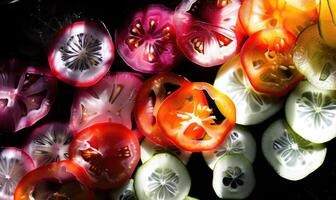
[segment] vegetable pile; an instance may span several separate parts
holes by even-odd
[[[29,56],[7,56],[0,61],[0,135],[12,141],[19,137],[24,139],[23,145],[4,145],[0,150],[0,200],[35,200],[55,199],[92,200],[96,199],[183,200],[202,198],[192,194],[194,177],[190,175],[188,163],[193,155],[203,156],[202,162],[209,167],[213,191],[219,199],[245,199],[251,196],[258,180],[253,163],[260,152],[276,174],[289,182],[301,180],[313,173],[323,164],[327,154],[327,143],[336,137],[336,0],[182,0],[175,4],[148,4],[129,13],[120,24],[109,25],[98,17],[90,17],[85,12],[78,14],[71,11],[63,16],[46,14],[43,0],[38,0],[25,32],[25,37],[37,44],[43,59],[37,60]],[[21,1],[2,1],[0,8],[20,6]],[[258,142],[253,126],[263,125],[265,129]],[[202,78],[202,73],[215,72],[210,81]],[[62,109],[66,116],[54,116],[54,109]],[[198,174],[207,173],[200,170]]]

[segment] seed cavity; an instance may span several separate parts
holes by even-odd
[[[67,68],[76,71],[84,71],[89,69],[93,67],[97,67],[103,61],[102,52],[102,42],[93,35],[84,33],[79,33],[81,34],[74,35],[70,37],[64,46],[60,47],[60,51],[62,55],[61,58]]]
[[[222,182],[224,186],[229,188],[229,190],[234,191],[238,189],[238,187],[243,186],[244,184],[245,172],[244,174],[242,170],[240,167],[236,166],[232,167],[230,165],[224,172],[224,176]]]
[[[150,191],[150,195],[151,199],[163,200],[164,199],[172,199],[178,195],[178,185],[180,181],[179,177],[176,172],[171,169],[167,168],[158,168],[153,172],[152,172],[150,176],[148,178],[148,182],[147,186],[149,191]]]
[[[196,37],[192,39],[191,42],[192,47],[198,52],[202,54],[204,54],[204,41],[202,40],[200,39],[202,38]]]

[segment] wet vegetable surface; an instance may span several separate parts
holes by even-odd
[[[77,17],[78,14],[85,13],[85,17],[97,19],[103,21],[111,33],[117,28],[130,13],[151,3],[162,3],[173,10],[179,2],[178,0],[171,0],[167,1],[159,0],[144,0],[140,1],[128,0],[122,0],[117,3],[111,0],[113,6],[102,0],[89,1],[73,0],[40,0],[43,3],[38,3],[39,0],[34,1],[23,0],[21,2],[14,4],[0,6],[0,23],[1,27],[0,44],[0,59],[6,59],[10,57],[14,57],[29,61],[31,65],[36,64],[44,66],[48,66],[46,51],[47,41],[50,41],[58,28],[57,21],[64,24],[54,16],[66,16]],[[323,165],[313,173],[304,179],[296,182],[292,182],[282,178],[276,174],[261,153],[261,138],[262,134],[269,124],[275,120],[284,116],[283,110],[260,124],[248,127],[257,142],[257,155],[253,165],[255,172],[256,182],[256,186],[248,199],[303,199],[307,200],[311,199],[322,200],[336,199],[336,194],[335,190],[336,184],[335,180],[336,176],[336,157],[333,155],[336,150],[336,139],[326,144],[329,152]],[[0,135],[0,146],[10,146],[21,147],[27,139],[32,130],[46,122],[55,120],[65,122],[69,121],[71,104],[76,88],[70,86],[58,80],[58,93],[51,109],[47,116],[30,127],[19,131],[15,134],[4,134]],[[212,172],[203,159],[201,153],[195,153],[191,157],[187,167],[192,180],[191,190],[189,195],[204,200],[218,199],[212,187]],[[192,81],[204,81],[212,84],[219,67],[205,69],[185,59],[177,67],[173,69],[173,72],[184,76]],[[111,71],[131,71],[131,68],[126,65],[117,54]],[[48,23],[52,24],[40,36],[37,30],[44,28],[43,23]],[[151,75],[144,75],[146,79]]]

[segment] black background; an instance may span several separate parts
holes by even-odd
[[[46,54],[47,44],[59,28],[75,13],[80,14],[81,18],[93,19],[103,21],[113,37],[114,30],[137,9],[152,3],[160,3],[174,9],[179,0],[151,0],[146,1],[134,0],[116,0],[112,1],[94,0],[90,1],[50,0],[31,1],[22,0],[17,3],[9,5],[0,5],[0,59],[19,58],[26,61],[30,64],[48,66]],[[273,117],[258,125],[249,127],[257,142],[257,156],[253,165],[255,172],[257,184],[249,199],[257,200],[266,199],[282,199],[297,200],[301,199],[328,200],[336,199],[336,174],[335,139],[327,144],[328,150],[325,162],[319,169],[301,181],[292,182],[279,177],[263,157],[260,144],[262,132],[275,119],[283,117],[283,110]],[[54,104],[48,115],[33,126],[13,134],[1,134],[0,139],[1,146],[21,146],[30,132],[36,127],[48,121],[68,121],[72,99],[75,88],[67,85],[59,81],[58,95]],[[202,200],[213,200],[218,199],[212,189],[212,172],[206,165],[201,155],[196,153],[191,158],[187,166],[192,178],[192,185],[190,196],[196,197]],[[210,68],[202,68],[184,59],[173,71],[186,77],[192,81],[204,81],[213,83],[218,67]],[[118,55],[110,71],[132,71]],[[38,32],[43,32],[42,37],[39,36]]]

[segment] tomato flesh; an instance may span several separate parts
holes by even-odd
[[[243,2],[239,12],[239,17],[242,24],[246,31],[250,35],[258,31],[270,28],[274,28],[278,27],[283,28],[295,35],[297,35],[306,27],[317,22],[317,6],[315,0],[252,0],[248,0]]]
[[[133,134],[131,130],[120,124],[112,123],[99,123],[85,129],[76,136],[70,146],[70,159],[85,169],[86,173],[88,174],[90,183],[95,187],[105,189],[118,187],[125,183],[131,176],[137,165],[140,158],[140,146],[137,137]]]
[[[235,106],[229,98],[209,84],[198,82],[188,84],[182,87],[167,97],[160,107],[158,114],[158,122],[165,135],[178,147],[184,150],[194,152],[208,150],[215,148],[223,142],[229,132],[233,128],[236,119]],[[225,117],[225,119],[218,123],[216,117],[213,113],[213,110],[209,108],[207,101],[204,95],[200,95],[199,92],[205,90],[213,100],[216,100],[219,110]]]
[[[211,0],[207,1],[193,0],[183,0],[176,9],[174,17],[174,21],[176,28],[176,35],[178,44],[182,51],[188,59],[197,64],[204,67],[211,67],[222,64],[240,49],[240,45],[243,39],[244,35],[239,23],[238,16],[238,11],[241,4],[240,0],[224,1],[219,1]]]
[[[165,86],[167,84],[175,85],[179,87],[185,84],[189,83],[189,81],[182,77],[171,73],[163,73],[155,76],[149,79],[145,82],[138,95],[136,100],[135,109],[135,117],[138,129],[142,133],[150,140],[155,143],[164,146],[171,146],[172,144],[162,133],[162,131],[159,127],[157,121],[157,113],[161,104],[168,95],[169,97],[169,92]],[[156,96],[154,97],[151,96],[152,92]]]
[[[284,29],[280,28],[275,28],[273,29],[268,29],[260,31],[250,36],[243,46],[241,53],[241,62],[246,73],[254,89],[262,93],[266,93],[275,96],[282,96],[286,94],[295,87],[298,82],[303,79],[303,76],[296,68],[293,61],[292,50],[295,44],[295,36]]]
[[[69,160],[66,160],[55,163],[50,164],[36,169],[27,174],[19,183],[15,191],[14,200],[24,200],[57,199],[68,199],[79,200],[83,199],[92,200],[94,199],[94,193],[86,186],[87,182],[86,181],[88,178],[83,169]]]

